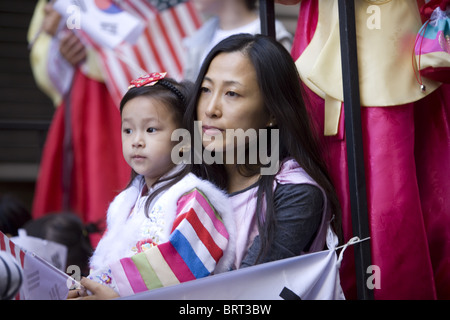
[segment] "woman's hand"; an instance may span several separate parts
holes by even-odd
[[[42,30],[52,36],[55,36],[57,31],[61,16],[53,7],[52,3],[47,3],[44,8],[44,12],[45,14],[44,19],[42,25]]]
[[[72,300],[107,300],[116,298],[120,297],[112,288],[105,286],[87,278],[81,278],[80,284],[86,289],[74,290],[70,291],[67,299]],[[87,295],[86,290],[90,291],[93,294]]]

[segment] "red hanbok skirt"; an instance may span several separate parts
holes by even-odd
[[[70,210],[79,215],[85,224],[91,223],[104,222],[109,204],[118,193],[125,188],[130,178],[131,170],[123,158],[121,139],[121,120],[119,110],[111,98],[105,85],[87,77],[77,70],[74,77],[70,100],[70,120],[73,157],[73,164],[70,182]],[[56,213],[66,210],[63,206],[63,165],[65,121],[65,106],[64,101],[56,110],[46,140],[40,165],[40,169],[36,185],[32,212],[33,218],[38,218],[50,213]],[[101,237],[101,234],[93,234],[91,238],[94,248]]]
[[[402,105],[386,107],[361,107],[361,115],[365,170],[371,243],[372,264],[379,267],[380,289],[373,288],[375,299],[450,299],[450,92],[450,85],[444,83],[435,91],[419,101]],[[333,182],[337,190],[343,212],[343,231],[346,242],[353,236],[352,231],[346,143],[344,124],[344,104],[342,108],[338,136],[324,137],[324,100],[305,86],[307,107],[318,128],[323,144],[323,150]],[[317,20],[317,7],[313,1],[302,1],[297,31],[291,55],[296,60],[311,40]],[[346,251],[341,270],[341,282],[347,298],[356,298],[354,256],[352,251]]]

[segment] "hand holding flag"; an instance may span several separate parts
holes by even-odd
[[[144,23],[129,13],[120,8],[111,1],[103,0],[56,0],[54,7],[63,17],[66,21],[66,26],[70,29],[80,30],[85,33],[97,44],[102,47],[112,49],[124,41],[133,44],[142,32],[144,27]]]

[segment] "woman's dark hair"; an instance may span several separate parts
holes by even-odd
[[[192,82],[186,81],[178,82],[170,78],[165,78],[150,86],[134,87],[128,90],[120,102],[120,114],[121,114],[126,103],[131,100],[138,97],[147,97],[161,101],[165,106],[169,107],[174,117],[175,122],[179,124],[181,129],[183,122],[183,117],[186,110],[186,106],[187,100],[190,95],[192,87]],[[180,170],[172,175],[159,179],[154,183],[153,187],[165,181],[171,181],[155,189],[150,195],[146,201],[145,206],[145,212],[147,214],[152,201],[157,195],[166,190],[181,180],[188,172],[185,170]],[[126,188],[130,186],[137,174],[134,170],[132,170],[130,182]]]
[[[303,99],[300,78],[294,62],[289,53],[281,44],[269,37],[261,35],[239,34],[225,39],[214,47],[205,59],[193,88],[193,92],[185,116],[185,126],[189,128],[192,137],[194,129],[193,120],[197,120],[196,110],[203,80],[213,59],[220,53],[240,52],[249,58],[255,69],[265,108],[276,120],[275,128],[279,130],[279,153],[280,161],[292,156],[300,165],[325,191],[334,215],[333,226],[339,237],[341,236],[341,211],[337,196],[322,158],[317,137],[314,135]],[[273,231],[276,219],[273,204],[273,189],[274,175],[261,175],[259,182],[257,205],[258,222],[265,220],[265,224],[259,223],[259,229],[262,246],[260,257],[265,254],[272,239]],[[227,185],[227,177],[223,166],[214,164],[212,165],[193,165],[192,171],[201,177],[211,180],[224,189]],[[266,214],[262,212],[264,197],[266,202]],[[239,172],[249,172],[253,174],[250,167]]]

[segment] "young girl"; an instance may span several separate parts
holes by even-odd
[[[183,170],[184,164],[176,164],[171,160],[172,149],[177,145],[171,138],[173,131],[180,128],[185,107],[187,92],[187,86],[165,77],[165,73],[154,73],[132,81],[130,88],[121,101],[122,137],[124,158],[133,170],[133,177],[128,187],[116,197],[109,207],[107,217],[107,232],[99,243],[90,261],[92,271],[89,278],[95,281],[108,286],[121,296],[191,280],[229,269],[234,258],[232,239],[233,225],[230,221],[230,208],[226,194],[210,183],[199,179],[194,175]],[[115,297],[114,292],[84,279],[81,283],[98,298]],[[111,295],[104,296],[105,291]]]
[[[241,146],[234,140],[229,141],[229,131],[259,132],[259,148],[266,148],[270,156],[278,151],[280,157],[272,160],[273,164],[279,161],[281,167],[273,174],[263,174],[263,160],[253,165],[247,152],[244,164],[226,162],[192,168],[198,175],[212,178],[217,185],[227,188],[233,207],[233,215],[237,227],[235,268],[251,266],[255,264],[299,255],[303,253],[323,250],[327,246],[334,246],[337,239],[332,231],[339,233],[340,209],[335,192],[319,154],[316,138],[312,132],[302,97],[299,78],[293,61],[288,52],[276,40],[260,35],[240,34],[228,38],[219,43],[207,56],[194,86],[195,97],[188,107],[185,118],[187,125],[194,134],[201,122],[200,130],[203,136],[203,155],[209,150],[214,151],[217,159],[217,153],[225,153],[238,150]],[[273,142],[266,138],[267,144],[261,143],[261,136],[264,132],[278,143],[278,150],[273,149]],[[223,155],[222,159],[230,158]]]

